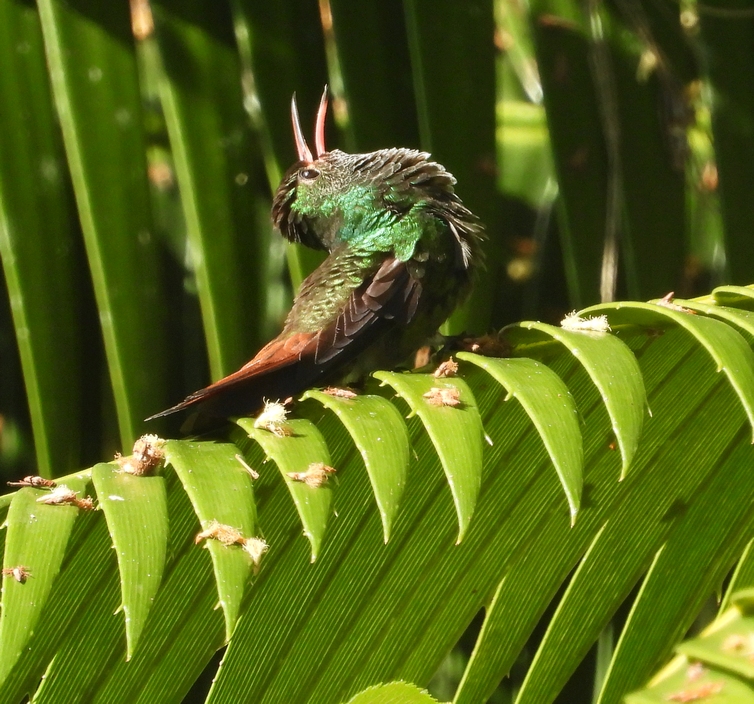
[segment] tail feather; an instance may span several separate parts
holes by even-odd
[[[316,333],[300,333],[284,338],[277,338],[264,347],[252,360],[239,370],[202,389],[195,391],[178,404],[149,417],[147,421],[182,412],[195,407],[202,413],[219,418],[246,415],[257,411],[263,404],[264,398],[283,399],[295,394],[316,383],[327,371],[327,366],[315,365],[314,354],[318,337]]]

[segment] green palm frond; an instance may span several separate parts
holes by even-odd
[[[499,363],[518,371],[517,359],[497,360],[464,353],[459,377],[441,380],[422,374],[378,374],[388,385],[351,400],[309,393],[279,436],[241,420],[236,445],[203,440],[169,441],[165,449],[168,463],[161,477],[124,475],[114,463],[64,481],[84,494],[95,490],[102,512],[81,512],[87,531],[70,522],[74,507],[39,505],[48,489],[23,488],[9,503],[6,566],[24,565],[32,575],[23,583],[6,573],[0,644],[8,670],[2,691],[9,701],[24,695],[47,672],[38,694],[42,701],[64,687],[93,692],[93,700],[178,698],[224,640],[232,636],[209,701],[231,701],[242,690],[253,699],[342,701],[371,683],[400,679],[424,685],[455,640],[482,607],[487,614],[456,701],[483,701],[512,666],[547,606],[576,567],[518,697],[520,701],[548,701],[557,693],[644,572],[648,573],[605,681],[605,701],[649,675],[657,659],[667,654],[706,594],[722,578],[744,546],[754,518],[747,500],[752,432],[745,408],[754,400],[754,354],[732,324],[654,304],[602,305],[616,333],[566,331],[526,325],[515,328],[513,352],[535,355],[548,373],[520,404],[492,372]],[[414,453],[385,442],[381,462],[359,424],[341,421],[369,411],[397,391]],[[397,460],[408,463],[408,478],[387,542],[374,488]],[[269,546],[256,576],[253,558],[241,547],[208,539],[209,555],[194,539],[214,522],[233,527],[243,538],[263,538]],[[575,441],[584,450],[583,461],[572,465],[569,497],[582,497],[573,527],[568,499],[555,469],[560,449]],[[549,400],[572,393],[581,421],[553,437],[546,428],[559,417]],[[308,486],[287,475],[320,461],[338,470],[323,487]],[[451,405],[434,405],[423,395],[428,387],[460,388]],[[637,360],[648,397],[629,388]],[[636,413],[645,430],[618,442]],[[749,312],[721,305],[745,330]],[[254,483],[236,453],[261,476]],[[475,446],[483,456],[480,476],[473,460]],[[175,678],[175,659],[185,663],[184,677]],[[636,622],[652,625],[650,643]],[[718,308],[712,295],[703,304]],[[633,458],[624,448],[638,446]]]
[[[0,254],[7,297],[0,302],[0,472],[10,480],[31,473],[56,480],[55,490],[37,479],[1,498],[3,565],[0,623],[0,702],[328,702],[584,702],[657,701],[703,693],[738,701],[751,699],[750,617],[754,399],[754,295],[750,227],[754,124],[750,69],[751,11],[735,2],[685,3],[679,8],[641,0],[534,0],[528,7],[506,0],[390,0],[180,1],[0,0]],[[181,439],[165,424],[145,425],[141,419],[239,366],[278,330],[293,292],[321,255],[283,242],[269,222],[270,193],[294,156],[287,110],[295,90],[305,123],[327,81],[334,100],[327,143],[353,151],[400,145],[428,149],[458,177],[458,192],[487,225],[486,266],[472,299],[447,322],[445,332],[476,334],[503,327],[504,358],[461,351],[457,376],[379,371],[356,397],[307,390],[276,425],[239,418],[217,436]],[[144,477],[131,473],[138,459],[118,457],[145,431],[163,434],[164,465]],[[726,585],[721,616],[708,629],[710,597]],[[678,646],[676,659],[642,690]],[[446,687],[432,677],[455,668]]]

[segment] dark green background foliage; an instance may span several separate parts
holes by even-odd
[[[0,476],[9,481],[30,473],[61,478],[71,490],[97,497],[100,512],[38,503],[48,490],[25,488],[0,500],[7,519],[0,633],[0,701],[76,701],[345,702],[372,685],[402,680],[413,684],[365,691],[354,702],[429,701],[414,685],[456,702],[616,702],[645,683],[684,637],[713,619],[723,584],[726,638],[708,633],[686,643],[658,688],[631,695],[636,703],[707,691],[722,701],[750,701],[750,610],[754,391],[754,255],[754,53],[754,13],[746,0],[530,0],[363,0],[131,0],[0,0]],[[326,143],[351,152],[400,145],[428,150],[458,178],[457,192],[487,226],[486,265],[472,297],[446,324],[444,332],[480,334],[506,326],[510,360],[463,354],[458,378],[380,372],[355,401],[307,392],[281,438],[243,419],[212,440],[171,440],[160,475],[140,478],[120,473],[108,460],[146,431],[177,438],[176,428],[142,419],[238,367],[278,331],[299,282],[320,262],[320,254],[285,244],[269,223],[270,196],[295,156],[288,110],[295,91],[307,136],[325,83],[333,96]],[[258,571],[240,545],[197,547],[194,537],[215,519],[270,544]],[[587,306],[591,316],[606,315],[613,334],[556,327],[567,311]],[[319,490],[289,479],[318,460],[338,470]],[[422,394],[436,386],[453,387],[461,405],[433,407]],[[661,298],[673,290],[677,304],[611,303]],[[32,571],[23,584],[11,570],[21,565]],[[236,455],[261,474],[253,482]],[[696,658],[712,669],[687,671]]]

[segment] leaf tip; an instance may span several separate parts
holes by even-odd
[[[454,544],[456,545],[460,545],[464,538],[469,525],[471,516],[468,516],[466,520],[462,522],[459,519],[459,530],[457,538]]]
[[[390,535],[390,526],[383,518],[383,536],[384,544],[387,545],[389,541]]]

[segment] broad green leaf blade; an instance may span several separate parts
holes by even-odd
[[[492,0],[467,0],[461,4],[454,0],[407,0],[403,5],[419,123],[420,145],[451,172],[458,181],[456,189],[466,206],[486,223],[489,239],[486,243],[487,265],[478,275],[474,290],[468,301],[455,312],[448,323],[447,333],[472,332],[484,333],[488,329],[496,289],[503,278],[501,269],[504,256],[502,242],[499,236],[495,168],[496,149],[495,136],[496,119],[495,104],[496,99],[494,45],[489,39],[494,33],[494,9]]]
[[[721,305],[728,305],[736,307],[746,307],[751,308],[754,304],[754,288],[742,286],[721,286],[714,289],[712,294],[716,302]]]
[[[334,0],[330,3],[338,60],[343,83],[342,90],[348,106],[348,151],[365,152],[391,145],[400,146],[417,145],[419,141],[415,96],[410,74],[405,70],[409,63],[409,53],[406,32],[404,6],[399,0],[371,0],[354,3],[347,0]]]
[[[100,511],[81,513],[75,522],[65,559],[52,586],[47,606],[21,656],[0,689],[0,701],[18,702],[40,685],[40,679],[62,647],[70,639],[89,609],[93,609],[102,597],[107,598],[107,618],[117,625],[119,638],[117,646],[118,657],[124,657],[125,642],[122,616],[114,614],[120,602],[119,584],[116,561],[104,517]]]
[[[290,477],[288,473],[306,473],[312,464],[321,463],[327,466],[331,465],[330,454],[326,442],[314,424],[307,419],[292,419],[286,422],[290,435],[278,436],[267,430],[254,428],[254,419],[242,418],[237,420],[237,424],[254,440],[260,445],[270,459],[275,462],[286,484],[300,517],[304,532],[311,545],[311,562],[315,561],[319,555],[326,526],[331,513],[332,491],[332,477],[322,485],[315,487]]]
[[[156,34],[164,69],[159,81],[161,98],[170,137],[197,283],[212,378],[217,379],[237,369],[261,343],[258,332],[265,295],[259,284],[263,277],[249,276],[246,269],[264,257],[263,237],[257,225],[253,211],[256,170],[252,157],[252,141],[241,88],[241,70],[229,5],[202,1],[155,0],[151,5],[155,18]]]
[[[245,106],[257,131],[270,187],[274,192],[286,170],[296,159],[296,150],[291,127],[290,110],[291,95],[296,94],[305,134],[310,135],[311,120],[328,78],[322,24],[317,5],[306,0],[289,0],[285,2],[260,3],[256,0],[232,0],[231,7],[234,15],[236,35],[244,71],[243,81]],[[286,245],[289,271],[294,290],[298,289],[303,279],[323,261],[323,253],[297,244]],[[328,138],[328,149],[333,146]]]
[[[511,508],[511,525],[523,524],[525,519],[514,520],[517,511],[534,524],[532,534],[520,556],[513,557],[503,579],[498,583],[492,603],[487,606],[484,624],[455,700],[459,704],[470,704],[488,699],[512,667],[537,625],[588,547],[619,505],[631,499],[656,503],[655,493],[665,491],[665,477],[655,477],[654,455],[639,452],[635,469],[622,484],[615,482],[615,453],[607,448],[604,427],[607,414],[598,392],[583,368],[576,362],[561,355],[555,367],[577,394],[583,419],[586,477],[590,489],[589,498],[573,528],[566,527],[562,518],[562,498],[559,504],[548,494],[549,509],[544,501],[541,487],[527,486],[525,493]],[[687,414],[693,414],[718,380],[706,366],[706,354],[680,332],[671,332],[648,347],[641,356],[642,370],[651,382],[652,402],[657,414],[647,424],[642,442],[654,447],[658,440],[680,432],[689,418],[677,412],[680,396]],[[651,491],[636,498],[628,487],[641,487],[647,471],[656,482]],[[545,521],[534,521],[534,515],[547,515]]]
[[[130,661],[126,661],[123,619],[116,611],[121,599],[116,562],[102,512],[88,512],[81,515],[76,523],[63,569],[54,584],[48,604],[54,604],[39,621],[21,660],[0,692],[1,701],[19,702],[26,692],[33,692],[51,659],[55,656],[35,700],[57,702],[65,699],[70,692],[86,691],[92,700],[110,703],[138,701],[138,691],[157,692],[143,701],[180,701],[212,655],[223,643],[223,619],[216,607],[217,595],[208,554],[193,543],[199,525],[188,499],[173,472],[167,472],[171,534],[170,556],[165,582],[159,592],[136,653]]]
[[[187,701],[193,688],[207,668],[214,668],[213,662],[224,643],[224,627],[218,611],[214,609],[216,605],[216,595],[212,578],[202,583],[200,587],[194,587],[197,572],[194,568],[183,577],[183,590],[190,589],[197,597],[188,608],[194,613],[186,614],[186,607],[175,614],[181,617],[186,616],[175,641],[170,637],[161,640],[164,649],[156,654],[161,658],[150,666],[146,664],[144,668],[150,678],[140,683],[134,673],[125,672],[124,676],[140,690],[138,700],[124,699],[124,702],[132,701],[145,704],[161,701]],[[97,700],[103,704],[108,704],[118,690],[114,685]]]
[[[604,129],[609,147],[611,168],[619,167],[619,183],[613,185],[620,203],[613,213],[614,227],[620,229],[620,263],[629,297],[642,299],[661,296],[677,287],[681,279],[687,244],[687,201],[685,164],[687,143],[673,134],[675,124],[664,106],[684,102],[683,85],[699,77],[680,78],[675,65],[670,69],[664,65],[648,76],[639,76],[642,57],[647,45],[638,37],[654,37],[654,32],[661,25],[663,13],[647,2],[637,10],[627,11],[624,6],[586,6],[593,22],[601,22],[604,39],[595,32],[590,50],[591,67],[600,98]],[[679,43],[685,39],[676,23]]]
[[[50,491],[23,488],[14,496],[5,522],[7,533],[3,563],[4,569],[22,568],[29,576],[4,574],[2,578],[2,610],[0,614],[0,683],[5,680],[33,634],[65,555],[70,534],[79,510],[73,506],[40,504],[36,501]],[[88,485],[87,479],[68,478],[66,486],[82,496]]]
[[[631,500],[620,502],[602,530],[592,543],[558,607],[519,694],[517,704],[542,704],[553,700],[613,614],[627,596],[643,571],[649,567],[655,553],[671,530],[681,520],[682,512],[673,509],[680,497],[697,497],[707,478],[725,470],[719,461],[742,443],[741,427],[729,423],[711,438],[703,432],[729,405],[734,396],[730,387],[718,378],[713,392],[684,426],[686,441],[683,448],[672,442],[658,448],[651,462],[651,471],[627,477],[621,490],[630,492]],[[681,463],[680,456],[694,457],[693,462]],[[562,648],[563,642],[570,643],[566,653]],[[673,422],[664,418],[659,422]]]
[[[426,690],[421,690],[413,684],[402,682],[392,682],[387,684],[378,685],[367,689],[348,700],[347,704],[432,704],[438,701],[429,695]]]
[[[715,98],[711,103],[715,160],[720,182],[720,203],[725,231],[726,268],[733,284],[749,283],[754,265],[754,251],[751,247],[751,223],[754,218],[754,200],[750,196],[749,184],[754,180],[754,134],[750,128],[754,117],[754,58],[748,50],[754,30],[754,21],[750,15],[740,15],[734,21],[730,14],[748,8],[748,4],[729,0],[716,0],[711,4],[712,12],[699,13],[699,48],[703,53],[707,76]]]
[[[324,37],[318,8],[305,0],[291,0],[285,3],[261,4],[252,0],[234,0],[232,7],[237,25],[236,35],[241,55],[246,60],[253,75],[252,95],[257,104],[246,106],[258,131],[266,164],[269,184],[272,189],[277,187],[285,170],[296,161],[296,149],[291,123],[290,103],[292,95],[296,94],[305,135],[310,139],[315,111],[324,87],[328,80]],[[285,52],[280,47],[289,47]]]
[[[504,651],[505,663],[492,663],[478,696],[465,702],[485,701],[513,664],[532,630],[583,552],[617,506],[634,503],[630,492],[651,479],[639,502],[651,511],[661,498],[660,512],[670,509],[680,490],[669,478],[686,485],[688,477],[676,467],[694,467],[707,440],[714,444],[721,427],[729,423],[724,411],[735,398],[726,381],[715,373],[705,350],[683,331],[672,329],[654,338],[635,328],[629,343],[638,350],[656,416],[648,421],[635,468],[622,484],[615,481],[616,452],[608,447],[607,414],[594,384],[580,364],[557,343],[547,343],[557,356],[549,363],[568,382],[584,417],[584,440],[589,496],[573,529],[562,519],[568,505],[541,440],[520,404],[501,403],[505,392],[485,371],[472,367],[465,374],[494,445],[486,451],[482,490],[471,528],[461,545],[452,545],[457,519],[429,438],[416,418],[408,421],[415,453],[403,504],[390,543],[383,547],[379,518],[362,461],[343,428],[327,413],[320,425],[330,446],[338,449],[337,466],[344,474],[337,493],[337,518],[316,566],[309,569],[298,534],[298,520],[283,484],[261,488],[271,472],[263,472],[259,480],[260,518],[272,547],[262,578],[248,597],[253,619],[240,619],[209,698],[215,704],[236,702],[238,690],[254,701],[339,703],[370,685],[398,678],[426,686],[434,671],[513,565],[526,558],[531,567],[518,573],[520,578],[487,651],[491,655]],[[684,437],[684,443],[670,443],[678,454],[657,465],[657,448],[668,446],[667,437]],[[717,393],[724,395],[706,417],[700,409]],[[627,533],[645,525],[641,515],[628,526]],[[339,456],[350,451],[350,460],[343,462]],[[590,603],[600,605],[599,594]]]
[[[405,507],[398,514],[391,541],[383,546],[380,519],[362,461],[344,427],[327,412],[320,425],[333,451],[343,476],[336,495],[338,516],[315,568],[306,566],[296,535],[298,521],[289,507],[287,492],[272,492],[259,513],[271,542],[270,563],[265,566],[265,578],[255,587],[250,604],[255,619],[241,619],[209,699],[214,702],[233,702],[239,690],[255,701],[284,702],[313,701],[337,704],[367,686],[389,679],[384,665],[379,674],[365,674],[365,659],[373,653],[369,644],[383,642],[395,667],[402,662],[405,648],[423,633],[428,619],[448,585],[436,572],[449,556],[466,564],[469,558],[468,543],[475,529],[461,546],[452,545],[458,526],[453,503],[432,444],[418,419],[409,421],[414,450]],[[484,590],[464,589],[462,598],[475,602],[462,610],[476,612]],[[471,369],[468,376],[487,383],[497,399],[500,389],[481,370]],[[272,672],[255,654],[260,648],[281,665]],[[503,471],[495,477],[508,488],[512,483]],[[553,473],[547,472],[555,490],[559,491]],[[483,523],[474,522],[484,540]],[[312,668],[312,652],[317,652],[317,666]],[[273,617],[280,607],[287,617]],[[410,476],[430,479],[412,483]],[[432,647],[444,651],[435,637]],[[327,589],[328,599],[318,598]],[[263,471],[260,482],[270,473]]]
[[[90,685],[94,701],[104,704],[117,701],[134,702],[181,701],[192,684],[214,653],[224,642],[224,617],[217,605],[217,589],[209,552],[195,544],[195,536],[200,527],[192,506],[177,477],[169,465],[164,472],[168,487],[168,506],[171,530],[168,562],[163,582],[144,630],[139,647],[129,662],[122,657],[122,636],[111,634],[111,648],[119,654],[106,665],[96,683]],[[62,692],[67,674],[63,667],[60,674]],[[81,661],[81,654],[71,653],[71,662]]]
[[[59,128],[52,101],[37,9],[34,5],[2,0],[0,4],[0,105],[3,127],[0,131],[0,252],[14,320],[35,441],[38,474],[49,477],[64,474],[78,468],[81,439],[82,339],[83,318],[79,309],[81,273],[85,265],[79,255],[76,215]]]
[[[118,660],[125,659],[125,641],[123,634],[122,617],[117,612],[121,597],[116,573],[109,572],[109,579],[100,584],[76,620],[72,621],[64,639],[44,674],[33,699],[36,704],[53,704],[65,699],[72,692],[92,692],[103,673],[109,671]],[[76,666],[86,662],[86,667]]]
[[[204,530],[214,521],[237,529],[244,538],[257,535],[257,519],[251,477],[237,457],[238,451],[234,444],[222,443],[180,441],[167,441],[165,448],[166,457],[180,478]],[[254,565],[249,554],[239,545],[226,546],[215,540],[207,540],[206,544],[212,557],[220,602],[225,616],[226,638],[230,639],[238,617],[241,603]]]
[[[535,425],[553,462],[568,500],[572,524],[579,509],[583,480],[584,453],[578,415],[574,399],[559,376],[543,364],[526,358],[506,359],[494,359],[460,351],[457,358],[479,366],[490,374],[509,391],[509,397],[517,398]]]
[[[100,505],[104,513],[117,557],[121,583],[122,606],[125,617],[127,644],[127,660],[132,657],[158,590],[161,584],[165,563],[169,529],[165,483],[161,476],[136,476],[122,472],[114,463],[100,463],[93,468],[92,477]]]
[[[313,398],[334,412],[349,432],[364,461],[368,473],[383,525],[384,542],[388,542],[392,523],[398,509],[405,485],[409,461],[409,438],[406,424],[395,406],[381,396],[363,395],[348,399],[313,390],[305,393],[303,398]]]
[[[725,323],[705,317],[678,311],[668,307],[651,303],[631,302],[595,305],[582,311],[581,315],[606,314],[612,325],[634,324],[646,326],[676,324],[692,334],[709,353],[717,367],[717,371],[723,371],[736,392],[749,420],[754,436],[754,353],[740,333]]]
[[[559,217],[565,272],[571,305],[578,308],[591,301],[600,300],[600,282],[607,218],[611,216],[608,203],[608,191],[611,174],[597,91],[593,83],[587,18],[584,6],[573,0],[538,0],[532,2],[530,16],[538,69],[542,83],[544,103],[559,191],[561,195]]]
[[[95,701],[101,704],[116,702],[141,702],[182,701],[197,678],[224,642],[224,619],[217,607],[217,594],[211,563],[205,550],[188,547],[164,584],[156,601],[153,618],[148,623],[140,648],[128,664],[121,659],[105,668],[109,678],[98,686]]]
[[[50,76],[75,192],[97,304],[123,447],[131,447],[144,417],[167,404],[166,318],[168,309],[163,300],[163,281],[157,273],[157,244],[151,220],[140,94],[129,6],[122,3],[93,4],[87,0],[43,0],[38,3]]]
[[[432,526],[437,524],[438,499],[427,507],[406,502],[412,517],[418,511],[422,519],[405,550],[397,557],[387,556],[394,565],[379,595],[360,614],[361,627],[340,646],[339,662],[360,645],[357,633],[363,629],[380,644],[364,666],[365,675],[357,675],[355,681],[364,682],[367,676],[373,681],[397,676],[425,685],[444,654],[455,644],[458,635],[488,600],[511,558],[537,534],[541,524],[540,506],[547,504],[547,514],[555,516],[559,527],[568,537],[572,530],[564,519],[567,503],[540,438],[520,405],[502,403],[504,392],[484,371],[471,367],[464,375],[480,405],[486,429],[495,444],[485,451],[483,487],[472,525],[460,546],[442,548],[443,543],[431,537]],[[409,473],[409,493],[411,497],[411,476],[422,476],[433,467],[424,461],[430,451],[425,440],[416,446],[420,464]],[[389,592],[395,592],[397,601],[387,636],[380,628]],[[335,676],[335,660],[328,669],[329,676]],[[591,386],[593,405],[597,406],[596,394]],[[327,691],[323,683],[318,692]]]
[[[58,702],[66,699],[71,692],[86,692],[91,701],[107,704],[143,701],[180,701],[216,650],[222,646],[224,638],[223,615],[217,606],[217,593],[209,553],[193,543],[199,524],[190,502],[169,466],[165,472],[170,523],[169,549],[164,581],[157,595],[136,651],[129,662],[125,657],[126,644],[122,616],[116,611],[121,599],[116,563],[103,518],[93,530],[82,533],[86,540],[56,582],[54,595],[58,597],[70,622],[58,623],[53,631],[40,633],[41,645],[62,628],[64,636],[35,698],[41,702]],[[84,587],[83,603],[74,601],[69,611],[71,596]],[[89,533],[97,534],[98,540],[90,543]],[[90,593],[89,583],[94,578],[98,580]],[[39,680],[31,680],[32,691]]]
[[[749,498],[754,490],[754,477],[750,471],[754,450],[747,443],[740,443],[712,480],[699,492],[698,497],[656,557],[636,600],[617,646],[598,700],[599,704],[619,704],[626,692],[639,687],[650,677],[656,665],[669,655],[674,644],[688,631],[704,602],[724,578],[750,531],[752,516]],[[719,519],[713,521],[708,518],[717,514]],[[728,490],[735,485],[735,491]]]
[[[408,404],[412,412],[420,418],[437,452],[449,483],[457,513],[459,529],[457,543],[461,542],[469,526],[476,504],[481,484],[484,430],[476,401],[468,385],[462,379],[438,379],[428,374],[408,374],[380,371],[374,374],[375,378],[391,386]],[[434,405],[424,394],[432,393],[433,389],[446,389],[457,394],[458,405]]]
[[[255,490],[260,499],[259,516],[270,548],[261,578],[250,594],[249,608],[254,617],[240,619],[210,696],[210,701],[234,701],[237,691],[245,691],[250,700],[263,701],[262,692],[268,689],[270,673],[264,661],[255,657],[260,647],[271,654],[283,668],[281,675],[286,689],[310,688],[302,678],[302,668],[295,669],[292,678],[287,676],[286,661],[300,654],[305,664],[311,661],[312,647],[319,651],[317,659],[322,664],[329,639],[323,635],[342,622],[343,614],[352,614],[353,605],[349,595],[356,586],[364,583],[364,565],[360,563],[358,570],[349,570],[341,557],[343,539],[352,543],[351,531],[343,533],[343,525],[364,524],[364,511],[370,516],[363,533],[369,534],[372,551],[379,553],[383,548],[379,517],[360,455],[351,449],[348,460],[344,465],[342,455],[336,455],[338,474],[342,471],[345,477],[339,484],[337,494],[339,518],[333,522],[333,531],[321,549],[315,565],[310,564],[305,542],[300,539],[301,519],[292,504],[288,486],[280,480],[271,464],[253,464],[261,476],[255,482]],[[353,444],[344,426],[331,415],[316,408],[324,416],[322,426],[328,426],[338,434],[334,437],[328,434],[328,445],[333,448],[344,443],[352,448]],[[319,580],[324,577],[332,590],[327,600],[316,599],[317,613],[313,619],[309,599],[303,598],[320,590]],[[346,576],[331,582],[327,577],[333,573],[333,557]],[[272,694],[270,701],[296,701],[292,696]],[[346,500],[358,488],[358,505]],[[314,630],[320,646],[304,637]],[[306,641],[301,653],[299,640]]]
[[[513,343],[524,342],[514,353],[526,354],[526,341],[530,338],[521,331],[538,332],[543,339],[549,337],[563,344],[582,364],[601,394],[612,423],[612,428],[621,451],[622,461],[621,480],[625,477],[637,450],[642,429],[647,401],[643,378],[634,354],[621,340],[611,334],[595,332],[575,332],[537,322],[525,322],[505,328],[506,335]]]
[[[504,194],[514,196],[535,207],[550,208],[555,194],[555,179],[546,120],[543,106],[519,100],[502,100],[498,105],[498,163],[505,163],[498,176],[498,187]],[[516,15],[510,22],[515,23],[518,36],[523,44],[529,39],[521,25],[521,14],[510,8],[506,9],[506,19]],[[520,65],[530,79],[534,77],[527,59]],[[521,49],[521,44],[514,44],[506,58],[513,60],[511,53]]]

